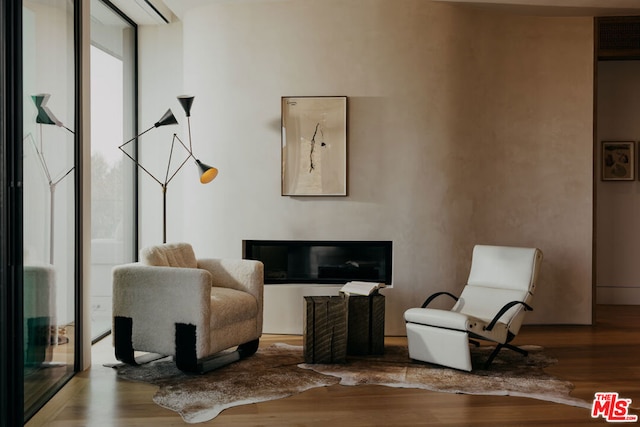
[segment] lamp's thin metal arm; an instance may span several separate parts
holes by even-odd
[[[46,161],[43,154],[37,146],[37,145],[34,141],[32,136],[31,140],[42,168],[46,178],[49,184],[53,181],[52,180]]]
[[[165,184],[168,183],[169,177],[168,179],[171,162],[172,157],[175,143],[175,133],[173,139],[172,137],[172,142],[170,147],[170,151],[165,174],[165,181],[164,179]]]
[[[139,167],[153,179],[160,185],[162,186],[164,184],[158,179],[135,159],[124,150],[123,151],[122,146],[119,147],[119,149],[128,157]]]
[[[35,150],[39,163],[40,163],[48,183],[50,192],[50,207],[49,230],[50,234],[49,245],[49,261],[52,265],[54,261],[55,237],[55,192],[57,184],[59,183],[75,169],[75,166],[71,167],[68,171],[55,180],[52,179],[48,167],[43,151],[43,147],[38,148],[38,144],[34,140],[33,135],[30,133],[22,139],[29,139]],[[39,127],[40,133],[40,142],[42,145],[42,123]],[[73,134],[75,133],[64,125],[63,127]]]
[[[62,181],[63,179],[73,171],[75,167],[73,167],[66,172],[66,173],[56,180],[57,181],[52,182],[52,185],[56,185]]]
[[[190,118],[191,117],[187,116],[188,127],[189,143],[189,152],[192,153],[192,146],[191,131],[190,122]]]
[[[31,133],[23,138],[23,142],[25,139],[29,139],[34,147],[39,161],[44,172],[49,185],[56,185],[60,182],[76,168],[72,167],[65,173],[58,178],[54,180],[51,176],[47,165],[46,160],[43,154],[35,142]]]
[[[25,139],[28,138],[30,139],[33,145],[45,174],[48,181],[49,185],[55,185],[62,181],[75,167],[71,167],[68,171],[55,180],[52,178],[45,159],[42,146],[38,149],[37,145],[35,142],[31,133],[29,133]],[[40,131],[40,141],[42,145],[42,126],[42,124],[39,125]],[[75,134],[72,130],[65,126],[61,125],[64,128],[70,132],[70,133]]]
[[[52,181],[52,179],[48,169],[46,161],[43,154],[38,147],[31,133],[29,133],[24,139],[28,138],[31,142],[36,152],[39,161],[45,174],[47,180],[50,185]]]
[[[123,152],[122,147],[123,147],[131,142],[136,139],[140,137],[145,134],[151,130],[155,128],[155,125],[137,135],[132,138],[119,146],[118,148],[122,150]]]
[[[186,163],[192,155],[189,153],[190,155],[185,158],[185,159],[168,179],[166,179],[165,184],[166,186],[173,179]],[[172,154],[174,145],[176,139],[182,143],[182,142],[179,137],[175,134],[173,136],[171,152]],[[170,155],[169,162],[167,168],[167,175],[168,177],[169,168],[171,160],[171,153]]]
[[[194,159],[194,161],[197,160],[193,154],[193,153],[183,142],[175,133],[174,135],[175,139],[177,139],[180,143],[187,151],[190,157]]]

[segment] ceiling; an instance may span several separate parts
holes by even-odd
[[[475,7],[489,9],[498,9],[520,14],[528,14],[552,16],[585,16],[640,15],[640,0],[423,0],[465,4]],[[214,3],[247,2],[263,2],[276,0],[110,0],[138,25],[156,25],[174,21],[181,18],[186,11],[192,8]]]
[[[553,16],[619,16],[640,15],[640,0],[434,0],[434,1],[465,4],[478,7],[508,10],[516,13],[527,14]]]
[[[170,8],[165,4],[166,2],[162,0],[110,0],[113,4],[132,20],[139,25],[153,25],[169,23],[175,21],[176,17]]]

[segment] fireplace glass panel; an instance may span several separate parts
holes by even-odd
[[[265,266],[265,284],[286,283],[342,284],[354,280],[378,282],[390,285],[392,268],[392,241],[268,241],[246,240],[244,244],[244,258],[262,261]]]

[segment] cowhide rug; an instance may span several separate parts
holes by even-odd
[[[472,355],[475,369],[472,373],[411,361],[404,346],[386,346],[384,356],[349,356],[346,364],[304,364],[303,347],[284,344],[276,344],[261,349],[253,356],[204,375],[189,375],[178,370],[170,357],[139,366],[115,365],[118,376],[129,380],[147,382],[160,387],[153,399],[158,405],[178,412],[187,423],[203,422],[214,418],[226,408],[283,398],[313,388],[336,384],[349,385],[380,385],[393,387],[416,388],[442,392],[490,395],[507,395],[533,398],[586,408],[591,408],[591,403],[569,396],[574,385],[544,373],[543,368],[557,362],[544,354],[541,347],[524,347],[530,352],[527,358],[506,349],[497,356],[489,370],[480,369],[491,349],[486,347],[472,348]]]

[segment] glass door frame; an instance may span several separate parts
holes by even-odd
[[[0,100],[0,205],[0,251],[0,347],[7,350],[0,352],[0,425],[21,425],[24,419],[23,334],[23,297],[22,293],[23,271],[23,247],[22,168],[22,150],[21,143],[23,130],[22,121],[23,112],[22,89],[22,1],[0,1]]]
[[[6,349],[0,353],[0,425],[21,425],[34,414],[24,413],[23,296],[23,233],[24,227],[22,151],[23,117],[22,12],[23,0],[0,1],[0,101],[0,182],[0,348]],[[82,91],[83,0],[74,0],[74,99],[75,143],[74,160],[76,170],[74,174],[75,204],[74,208],[75,220],[74,312],[75,322],[74,374],[80,371],[85,364],[83,358],[84,337],[82,280],[84,260],[82,208],[83,204],[82,180],[83,166],[83,126]],[[40,408],[60,389],[58,388],[43,398]]]
[[[74,292],[75,328],[74,373],[80,372],[86,364],[84,358],[84,342],[85,330],[88,326],[84,324],[84,288],[83,284],[85,259],[84,236],[84,193],[83,189],[84,165],[84,154],[85,148],[83,140],[85,116],[83,105],[83,93],[84,81],[83,64],[85,59],[83,52],[83,42],[85,38],[83,21],[85,0],[73,0],[74,8],[74,72],[75,76],[74,95],[75,100],[74,107],[75,134],[74,141],[75,145],[74,160],[76,171],[74,179],[75,205],[74,209],[75,215],[75,257],[76,261],[75,268],[75,288]]]

